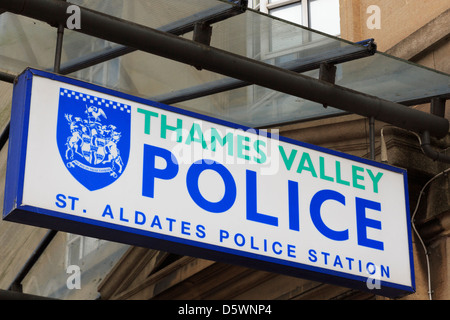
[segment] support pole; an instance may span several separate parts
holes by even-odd
[[[433,98],[431,101],[431,113],[437,116],[445,118],[445,115],[446,99],[437,97],[438,98]]]
[[[325,81],[331,84],[335,84],[336,74],[337,67],[334,64],[326,63],[325,62],[320,64],[319,75],[319,79],[323,81]],[[327,104],[323,104],[323,108],[327,108]]]
[[[55,54],[55,58],[53,71],[59,74],[60,72],[61,60],[64,31],[64,25],[60,24],[59,24],[57,30],[57,38]]]
[[[429,132],[427,131],[426,131],[421,134],[421,147],[425,155],[431,159],[435,161],[437,161],[450,164],[450,155],[446,154],[445,153],[436,151],[431,145],[431,141]]]
[[[313,53],[299,59],[280,64],[279,67],[299,73],[302,73],[320,68],[320,65],[325,61],[329,64],[338,64],[370,56],[374,54],[374,44],[367,47],[362,47],[350,45],[337,49],[329,50],[325,51],[319,54]],[[167,104],[171,104],[185,101],[231,90],[245,87],[251,84],[234,78],[225,78],[217,80],[172,92],[152,97],[149,99]]]
[[[1,72],[0,70],[0,81],[3,81],[9,83],[14,83],[15,78],[16,76],[5,72]]]

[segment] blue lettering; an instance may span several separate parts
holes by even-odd
[[[196,234],[197,237],[202,239],[206,237],[205,226],[201,225],[197,225],[196,228],[197,231]]]
[[[316,255],[318,253],[315,250],[311,249],[308,251],[309,255],[308,259],[312,262],[317,262],[318,259]]]
[[[120,208],[120,213],[119,218],[120,220],[125,222],[129,222],[129,220],[125,218],[124,219],[123,212],[123,208]]]
[[[349,270],[352,270],[352,262],[355,260],[352,258],[346,257],[346,259],[349,263]]]
[[[321,217],[321,207],[324,202],[329,200],[333,200],[337,201],[345,206],[345,197],[341,193],[331,190],[321,190],[314,195],[311,201],[310,206],[310,212],[311,218],[314,224],[318,231],[328,238],[337,241],[341,241],[348,240],[349,236],[348,229],[341,231],[336,231],[329,228],[323,221]]]
[[[159,218],[157,215],[155,215],[152,222],[150,226],[151,226],[151,228],[155,227],[156,226],[161,230],[162,230],[162,226]]]
[[[251,236],[251,249],[258,250],[259,250],[259,248],[255,246],[254,242],[254,238],[255,237]]]
[[[209,160],[201,160],[195,162],[189,169],[186,177],[186,181],[189,194],[196,204],[208,212],[219,213],[225,212],[231,208],[235,202],[237,189],[233,177],[226,167],[217,162]],[[211,202],[205,199],[200,192],[198,182],[200,174],[205,170],[212,170],[217,172],[223,180],[225,185],[225,192],[223,198],[217,202]]]
[[[272,244],[272,249],[275,254],[280,255],[282,252],[281,246],[282,247],[281,243],[280,243],[276,241]],[[278,251],[275,247],[277,246],[281,248]]]
[[[331,255],[330,254],[326,252],[321,252],[321,253],[324,257],[324,262],[326,266],[327,264],[327,257]]]
[[[288,183],[288,190],[289,196],[288,194],[289,204],[289,227],[291,230],[298,231],[300,230],[299,211],[299,193],[298,182],[289,180]]]
[[[75,201],[78,201],[79,199],[80,198],[69,196],[67,198],[72,200],[71,207],[72,212],[74,209],[75,211]]]
[[[371,228],[381,230],[382,226],[380,221],[367,218],[366,215],[366,208],[371,209],[377,211],[381,211],[381,205],[380,203],[360,198],[356,198],[356,209],[358,245],[367,247],[379,250],[384,250],[384,246],[383,242],[367,238],[367,228]]]
[[[65,195],[61,194],[58,194],[56,197],[57,201],[55,203],[56,206],[60,208],[64,208],[66,207],[66,203],[65,201],[66,199]]]
[[[288,256],[294,258],[296,258],[295,251],[296,247],[294,245],[288,244],[287,247]]]
[[[146,217],[144,213],[137,211],[135,211],[135,224],[142,225],[144,225],[146,221]]]
[[[381,265],[381,276],[384,277],[390,278],[390,273],[389,266],[385,266]]]
[[[173,230],[173,222],[176,222],[176,220],[171,218],[166,218],[166,219],[169,223],[169,231],[172,232]]]
[[[67,205],[66,199],[71,200],[71,204],[70,207],[73,212],[75,209],[75,203],[80,200],[79,198],[71,196],[67,196],[67,197],[63,194],[57,194],[56,196],[56,200],[55,205],[60,208],[65,208]]]
[[[366,264],[366,268],[367,272],[371,275],[375,274],[376,270],[376,265],[375,267],[374,263],[370,262]]]
[[[111,219],[115,219],[114,218],[112,211],[112,210],[109,204],[107,204],[102,215],[102,217],[105,217],[106,215],[110,216]]]
[[[246,190],[247,202],[247,220],[249,220],[266,224],[276,226],[278,226],[278,218],[260,213],[257,212],[257,200],[256,177],[256,172],[249,170],[246,171],[247,186]]]
[[[190,235],[190,223],[185,221],[182,221],[181,224],[181,233],[186,235]]]
[[[339,255],[336,255],[335,260],[333,266],[334,267],[336,267],[338,264],[342,269],[343,267],[340,257],[339,256]]]
[[[224,230],[220,230],[220,242],[223,242],[224,239],[228,239],[229,238],[229,234],[228,232]]]
[[[154,198],[155,188],[155,178],[166,180],[172,179],[177,175],[179,167],[176,159],[174,155],[168,150],[150,145],[144,144],[143,163],[143,174],[142,195],[146,197]],[[157,169],[155,165],[156,161],[155,160],[157,156],[165,160],[166,164],[166,168],[162,169]]]
[[[245,245],[245,238],[242,234],[238,233],[234,236],[234,238],[235,244],[242,247],[243,246]],[[238,239],[239,238],[242,240],[238,241]]]

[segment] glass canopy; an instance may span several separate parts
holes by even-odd
[[[235,81],[221,75],[132,49],[127,51],[117,44],[66,29],[64,35],[61,66],[62,70],[67,66],[89,58],[116,51],[122,52],[109,60],[69,73],[69,76],[142,97],[164,102],[167,97],[177,97],[186,92],[196,92],[195,98],[175,98],[173,105],[252,127],[262,127],[341,114],[343,111],[265,88],[243,83],[235,87],[226,86]],[[306,66],[310,60],[328,62],[330,57],[356,49],[364,51],[364,46],[340,39],[248,9],[244,12],[222,19],[213,20],[211,46],[250,58],[294,70],[293,66]],[[382,53],[375,53],[336,64],[336,84],[348,88],[384,99],[408,105],[429,101],[433,97],[450,97],[450,76]],[[135,23],[177,34],[191,40],[194,32],[188,30],[176,33],[177,27],[208,17],[213,17],[233,7],[232,1],[198,0],[156,0],[152,1],[136,0],[129,1],[117,0],[104,1],[90,0],[73,0],[72,3]],[[27,67],[49,70],[53,69],[56,41],[56,29],[48,24],[6,12],[0,15],[0,72],[15,75],[19,74]],[[314,78],[320,77],[317,63],[314,67],[299,70]],[[215,88],[212,93],[206,88]]]

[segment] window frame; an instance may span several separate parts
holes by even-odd
[[[279,0],[269,3],[269,0],[260,0],[258,4],[255,4],[257,0],[253,0],[252,5],[253,9],[258,10],[266,14],[270,14],[270,11],[274,9],[281,8],[285,6],[297,3],[301,3],[302,17],[302,21],[301,25],[308,27],[310,27],[310,9],[309,0]]]

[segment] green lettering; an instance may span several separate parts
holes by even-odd
[[[350,186],[350,182],[342,179],[341,176],[341,163],[338,161],[336,161],[336,182],[340,184],[347,185],[345,186]]]
[[[159,116],[158,113],[157,113],[147,110],[139,108],[138,107],[137,111],[145,115],[144,124],[144,133],[149,135],[150,133],[150,122],[151,117],[157,117]]]
[[[364,180],[364,176],[359,175],[358,172],[364,172],[364,168],[363,168],[356,166],[353,165],[352,168],[352,177],[353,187],[365,190],[365,186],[358,183],[358,180]]]
[[[383,173],[382,172],[378,172],[378,173],[375,177],[373,173],[370,169],[367,169],[367,171],[373,183],[373,189],[374,193],[378,193],[378,184],[380,180],[383,175]]]
[[[161,115],[161,138],[162,138],[166,139],[167,135],[167,130],[173,131],[177,133],[177,142],[181,142],[182,140],[182,119],[177,119],[177,125],[175,126],[171,126],[167,124],[167,116],[165,115]]]
[[[255,157],[254,156],[254,161],[260,164],[265,163],[267,159],[267,157],[265,153],[260,149],[260,145],[264,146],[265,148],[266,144],[265,142],[260,140],[256,140],[254,143],[254,147],[256,151],[260,156],[259,158]]]
[[[321,179],[333,182],[334,180],[334,178],[329,176],[326,176],[325,173],[325,159],[323,157],[319,157],[320,163],[320,177]]]
[[[290,154],[288,159],[285,152],[285,151],[282,145],[279,145],[279,150],[287,170],[290,171],[292,165],[297,153],[297,150],[293,149]]]
[[[317,175],[311,159],[309,153],[303,152],[299,165],[297,171],[298,173],[302,173],[303,170],[306,170],[311,172],[312,176],[317,178]],[[307,162],[308,166],[305,166],[305,162]]]
[[[249,145],[248,145],[243,142],[250,142],[250,138],[246,136],[238,135],[237,138],[237,156],[246,160],[249,160],[250,158],[249,156],[243,153],[245,149],[245,151],[251,150],[250,149]]]
[[[233,154],[233,133],[228,133],[222,138],[219,133],[215,128],[211,128],[211,150],[215,152],[216,150],[216,142],[217,140],[222,147],[226,144],[228,144],[228,155],[232,156]]]
[[[207,149],[207,144],[203,137],[203,133],[201,129],[201,126],[197,123],[193,123],[188,136],[186,140],[186,144],[189,145],[193,142],[200,142],[202,145],[203,149]],[[198,137],[197,138],[195,137],[196,133]]]

